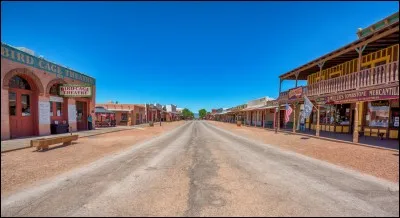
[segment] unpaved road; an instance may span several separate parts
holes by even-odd
[[[190,121],[166,134],[141,144],[136,145],[121,153],[106,157],[89,165],[37,184],[7,196],[1,196],[1,216],[395,216],[399,217],[399,184],[389,182],[294,153],[281,150],[276,147],[249,140],[218,128],[208,123],[200,121]]]

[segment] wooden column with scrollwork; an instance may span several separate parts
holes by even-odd
[[[296,108],[298,104],[297,100],[296,102],[293,103],[293,130],[292,130],[295,134],[296,130]]]
[[[320,105],[317,105],[317,121],[316,132],[316,136],[319,137],[320,135]]]
[[[356,103],[354,111],[354,116],[353,120],[354,120],[353,130],[354,128],[353,133],[353,141],[354,143],[358,143],[359,142],[359,138],[358,123],[358,116],[359,118],[358,114],[359,102],[356,102]]]

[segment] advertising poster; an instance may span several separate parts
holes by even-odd
[[[39,101],[39,124],[50,124],[50,103],[47,101]]]

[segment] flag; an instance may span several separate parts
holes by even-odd
[[[314,106],[309,99],[305,96],[304,97],[304,112],[303,114],[305,118],[309,118],[309,117],[311,114],[313,106]]]
[[[287,104],[286,103],[285,114],[285,122],[286,124],[289,120],[290,116],[293,111],[293,109]]]

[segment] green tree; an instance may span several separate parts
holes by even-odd
[[[194,115],[189,109],[185,108],[182,110],[182,115],[184,118],[185,119],[189,119],[194,117]]]
[[[199,116],[202,120],[207,114],[207,113],[206,109],[200,109],[199,112]]]

